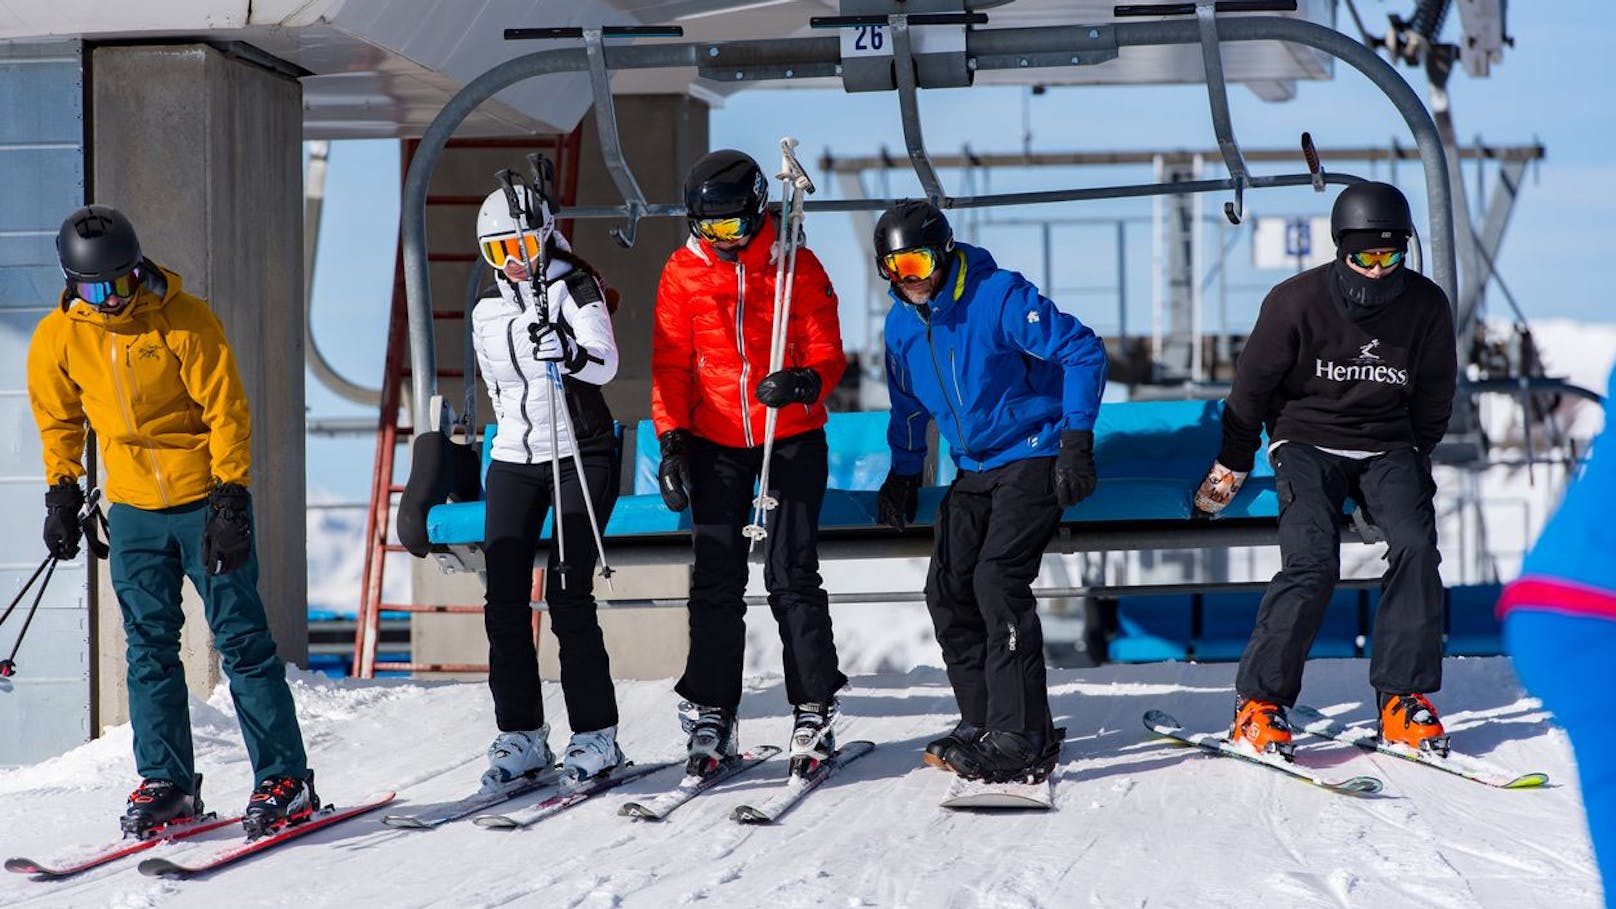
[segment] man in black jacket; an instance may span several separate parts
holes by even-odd
[[[1443,601],[1434,513],[1430,453],[1446,432],[1456,385],[1456,346],[1449,302],[1437,284],[1405,267],[1413,224],[1406,198],[1391,184],[1362,183],[1343,190],[1331,211],[1336,260],[1283,282],[1270,292],[1242,352],[1224,412],[1222,450],[1194,499],[1197,510],[1214,514],[1231,500],[1248,472],[1265,426],[1280,501],[1279,536],[1283,565],[1268,587],[1236,678],[1238,705],[1230,739],[1289,757],[1291,745],[1285,710],[1297,702],[1306,656],[1339,578],[1339,521],[1348,496],[1360,503],[1387,537],[1387,566],[1372,642],[1370,681],[1377,691],[1383,740],[1445,753],[1447,737],[1426,695],[1440,688]]]

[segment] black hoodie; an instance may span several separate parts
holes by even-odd
[[[1445,434],[1453,403],[1457,374],[1456,349],[1450,304],[1437,284],[1414,272],[1407,273],[1401,295],[1373,309],[1349,312],[1331,291],[1333,263],[1306,271],[1276,286],[1269,293],[1238,360],[1234,384],[1226,400],[1220,462],[1231,470],[1250,471],[1263,427],[1273,441],[1294,441],[1323,448],[1383,452],[1413,446],[1428,454]]]

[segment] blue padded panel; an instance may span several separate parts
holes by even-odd
[[[654,424],[651,420],[641,420],[637,425],[635,436],[635,449],[632,454],[633,490],[636,495],[658,494],[657,470],[660,462],[660,446],[657,440]]]
[[[1199,661],[1234,661],[1240,658],[1254,625],[1263,595],[1260,591],[1203,594],[1201,600],[1201,632],[1194,642],[1194,658]],[[1336,591],[1329,604],[1319,631],[1308,654],[1308,658],[1351,658],[1357,656],[1357,639],[1359,635],[1359,591],[1350,589]]]
[[[1503,654],[1502,629],[1494,611],[1502,589],[1501,585],[1471,585],[1450,587],[1447,591],[1447,623],[1448,633],[1444,653],[1451,656],[1489,656]]]
[[[1154,595],[1119,597],[1117,610],[1118,630],[1108,645],[1109,658],[1116,662],[1144,662],[1185,659],[1192,632],[1193,597],[1187,594],[1179,595]]]

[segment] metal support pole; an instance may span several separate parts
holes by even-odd
[[[615,185],[627,205],[627,222],[623,227],[611,229],[610,234],[624,249],[634,245],[638,222],[646,209],[646,199],[626,161],[621,145],[609,76],[606,66],[602,31],[598,28],[584,28],[583,32],[598,132],[603,158]]]
[[[939,178],[927,154],[918,111],[917,86],[912,49],[912,38],[906,14],[890,16],[894,53],[894,69],[903,131],[907,150],[916,173],[929,200],[940,205],[944,197]]]
[[[1234,136],[1220,49],[1218,25],[1215,13],[1215,0],[1196,0],[1196,13],[1212,122],[1219,147],[1233,183],[1234,201],[1224,203],[1223,212],[1232,225],[1239,225],[1243,217],[1243,195],[1248,177],[1246,166]]]

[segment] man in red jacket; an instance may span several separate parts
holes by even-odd
[[[744,535],[762,466],[767,408],[777,408],[769,491],[779,504],[767,514],[765,583],[784,647],[784,674],[795,722],[791,745],[792,773],[807,773],[834,752],[835,693],[848,682],[838,666],[826,596],[818,569],[816,527],[829,473],[823,396],[837,384],[845,368],[835,294],[821,263],[804,247],[797,252],[783,368],[768,374],[780,240],[779,220],[765,211],[769,183],[755,160],[740,151],[720,150],[698,159],[686,179],[685,193],[691,236],[668,260],[659,285],[652,353],[653,416],[661,447],[659,490],[671,511],[691,510],[694,559],[688,605],[690,644],[685,672],[677,685],[682,724],[689,735],[687,773],[707,776],[735,758],[744,651],[748,540]]]

